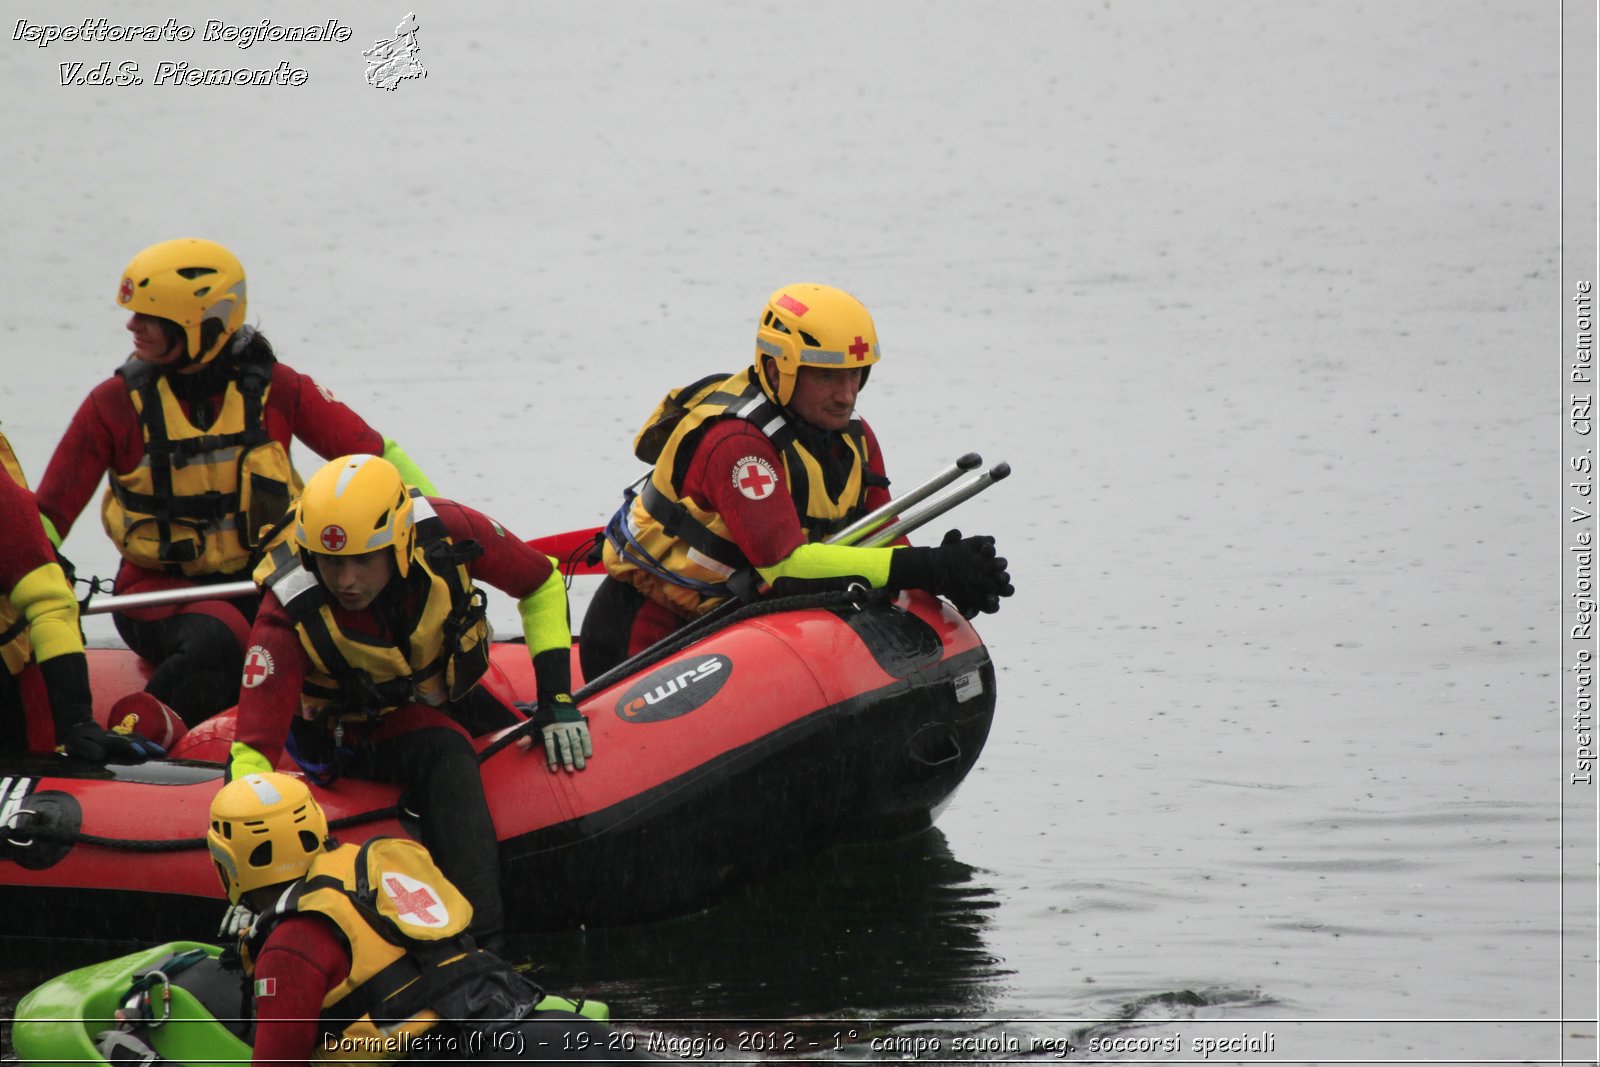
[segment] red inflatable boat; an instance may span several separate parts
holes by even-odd
[[[845,594],[756,604],[660,650],[620,678],[577,693],[593,733],[595,756],[585,772],[550,774],[542,761],[492,735],[479,738],[482,774],[501,844],[509,920],[526,928],[639,921],[692,909],[720,890],[841,841],[899,836],[928,826],[973,765],[988,734],[995,705],[995,670],[975,630],[948,605],[924,593],[850,601]],[[233,723],[229,712],[187,733],[163,762],[100,769],[58,757],[0,757],[0,934],[158,939],[206,934],[225,905],[203,839],[210,800],[220,785]],[[393,788],[343,778],[316,793],[341,841],[408,832]],[[98,707],[143,687],[145,667],[125,650],[95,649],[89,654]],[[506,700],[534,699],[532,668],[521,644],[496,645],[486,685]]]

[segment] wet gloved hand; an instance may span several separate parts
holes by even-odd
[[[562,693],[553,698],[542,699],[536,704],[519,704],[519,708],[528,715],[533,727],[539,730],[544,742],[549,769],[553,772],[563,765],[568,771],[585,769],[587,759],[593,756],[593,748],[587,721],[572,701],[570,694]]]
[[[981,612],[992,613],[998,611],[1000,598],[1013,595],[1006,559],[997,555],[994,538],[989,536],[963,537],[959,530],[949,530],[938,547],[908,547],[895,550],[891,557],[888,586],[895,589],[918,588],[948,598],[963,616],[970,618]]]
[[[138,764],[150,759],[163,757],[166,753],[161,746],[137,733],[121,734],[104,729],[86,717],[63,730],[58,728],[57,740],[60,746],[68,755],[96,763]]]
[[[218,930],[218,936],[230,942],[239,940],[254,923],[256,918],[255,912],[242,902],[230,906],[225,913]]]

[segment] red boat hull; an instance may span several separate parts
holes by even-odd
[[[976,631],[947,606],[920,593],[860,609],[784,611],[739,621],[582,700],[594,739],[595,757],[581,774],[549,773],[540,753],[504,746],[480,766],[501,846],[509,919],[527,928],[632,922],[690,910],[738,881],[759,876],[840,841],[894,837],[926,828],[971,768],[988,734],[995,701],[994,669]],[[220,914],[224,902],[203,841],[209,801],[219,787],[232,727],[231,712],[189,731],[166,761],[132,767],[90,768],[59,758],[0,758],[0,935],[118,936],[148,939],[193,935]],[[415,830],[396,810],[394,788],[347,778],[315,791],[341,841]],[[91,669],[100,706],[143,686],[145,666],[121,650],[93,650]],[[535,683],[524,646],[497,644],[486,685],[506,700],[531,699]]]

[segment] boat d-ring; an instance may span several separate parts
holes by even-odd
[[[82,828],[82,810],[76,799],[69,794],[52,790],[42,790],[17,798],[15,806],[0,813],[0,863],[13,862],[28,870],[44,870],[58,863],[71,852]],[[22,816],[29,816],[29,821],[24,825]]]
[[[0,831],[5,831],[5,843],[19,849],[31,848],[34,844],[34,838],[30,836],[25,840],[18,840],[12,833],[20,829],[16,824],[18,818],[23,815],[29,815],[38,816],[38,812],[30,808],[20,808],[11,812],[0,826]]]

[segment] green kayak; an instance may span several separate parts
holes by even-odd
[[[176,941],[63,974],[30,991],[16,1006],[12,1040],[19,1063],[72,1065],[147,1062],[151,1053],[163,1060],[189,1065],[248,1063],[251,1058],[249,1004],[239,973],[222,965],[219,946]],[[609,1022],[609,1010],[604,1003],[546,996],[534,1010],[572,1012],[600,1022]]]

